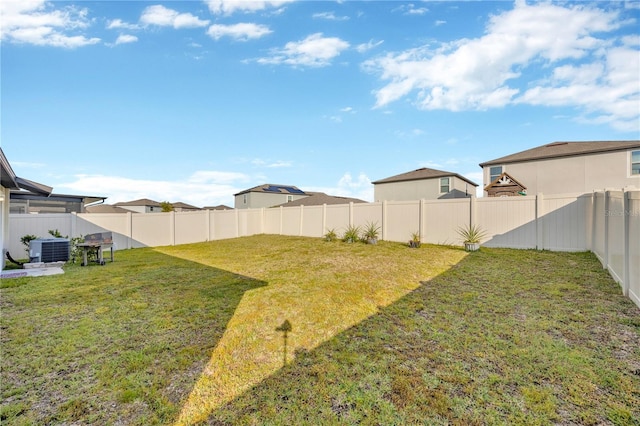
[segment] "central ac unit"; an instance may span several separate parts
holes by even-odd
[[[70,257],[70,243],[68,239],[62,238],[51,238],[47,239],[39,239],[31,240],[29,244],[29,261],[32,263],[40,262],[49,263],[49,262],[68,261]]]

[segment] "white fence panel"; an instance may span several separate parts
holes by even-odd
[[[269,234],[274,234],[278,235],[281,231],[281,219],[282,217],[281,212],[281,208],[268,208],[264,210],[264,233]]]
[[[208,238],[207,231],[208,211],[185,212],[176,212],[174,219],[175,235],[174,239],[176,244],[186,244],[206,241]]]
[[[324,206],[313,206],[307,207],[305,206],[302,213],[303,217],[301,235],[312,237],[322,237],[327,231],[323,229],[324,215]]]
[[[470,217],[471,199],[452,199],[445,202],[441,200],[435,200],[423,201],[423,210],[422,241],[426,243],[449,245],[460,245],[460,238],[457,231],[460,227],[470,224]]]
[[[476,201],[477,208],[476,221],[487,233],[489,239],[483,244],[489,247],[507,247],[525,249],[536,248],[536,196],[524,196],[520,197],[490,198],[483,198]]]
[[[237,216],[239,211],[235,210],[222,210],[218,211],[213,211],[211,216],[213,219],[210,225],[211,239],[216,240],[232,238],[238,237]]]
[[[238,231],[240,236],[248,236],[263,233],[263,209],[245,209],[243,210],[238,210]]]
[[[591,207],[591,195],[577,196],[544,196],[542,202],[542,215],[540,219],[542,241],[539,248],[555,251],[579,251],[584,250],[587,246],[586,232],[587,228],[587,217],[588,211]]]
[[[412,234],[420,231],[420,201],[395,201],[384,203],[384,233],[383,240],[399,242],[408,242],[411,238]]]
[[[362,228],[363,228],[369,224],[373,224],[379,226],[382,232],[382,203],[352,203],[353,219],[353,224]],[[381,232],[379,236],[383,236]]]
[[[71,216],[68,214],[41,214],[36,216],[38,220],[34,220],[36,215],[24,214],[11,214],[9,222],[10,229],[9,236],[9,244],[5,249],[11,254],[14,259],[28,258],[28,248],[23,245],[19,240],[26,235],[34,235],[39,238],[52,238],[48,231],[57,229],[63,236],[68,236],[72,237],[72,231]]]
[[[301,205],[295,207],[281,208],[282,222],[281,221],[282,227],[281,234],[284,235],[295,236],[299,236],[301,232],[301,224],[302,216],[301,218],[302,209]]]
[[[326,208],[325,233],[329,230],[334,230],[340,238],[350,223],[350,205],[346,204],[347,205],[327,205]]]
[[[607,260],[608,269],[615,280],[622,285],[624,276],[624,242],[625,230],[624,223],[625,219],[624,198],[624,193],[621,191],[609,191],[609,201],[607,210],[605,211],[605,215],[608,215],[607,250],[608,257]]]
[[[131,216],[132,222],[132,247],[135,248],[149,246],[153,247],[158,246],[165,246],[174,244],[174,233],[172,217],[173,213],[156,213],[152,214],[134,214]]]

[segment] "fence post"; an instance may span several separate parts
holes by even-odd
[[[126,228],[127,234],[127,249],[131,249],[133,246],[133,215],[130,211],[126,213],[127,217],[127,226],[126,224],[127,230]]]
[[[477,208],[476,203],[476,197],[469,197],[470,202],[469,203],[469,226],[475,226],[475,225],[477,221],[476,212]]]
[[[603,268],[608,270],[609,268],[609,220],[610,214],[609,210],[610,206],[610,192],[605,189],[604,192],[604,254],[604,261]]]
[[[535,214],[536,244],[536,250],[544,250],[545,246],[544,241],[544,225],[543,221],[544,211],[544,203],[543,205],[544,198],[543,193],[538,193],[536,196]]]
[[[323,235],[327,232],[326,229],[326,220],[327,206],[325,202],[322,207],[322,219],[321,223],[322,223],[321,235]]]
[[[426,208],[425,204],[426,202],[425,198],[420,200],[419,211],[419,217],[418,232],[420,240],[421,242],[423,239],[423,237],[425,233],[425,214]]]
[[[630,193],[623,188],[623,219],[624,217],[623,226],[623,278],[623,294],[628,297],[629,295],[631,277],[630,276],[630,222],[631,218],[630,205]]]
[[[303,229],[304,211],[304,205],[301,205],[300,208],[300,215],[299,220],[300,222],[299,227],[299,231],[298,235],[301,236],[303,235]]]
[[[279,235],[283,235],[283,206],[280,206],[279,209]]]
[[[70,219],[70,237],[71,239],[77,237],[77,213],[75,212],[71,212]]]

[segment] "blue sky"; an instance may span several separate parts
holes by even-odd
[[[482,185],[479,163],[553,141],[640,139],[640,1],[573,2],[267,1],[84,1],[2,0],[1,146],[18,176],[53,186],[56,193],[107,196],[107,204],[141,198],[203,205],[233,204],[233,193],[264,183],[295,185],[304,190],[355,197],[373,202],[373,181],[426,166],[456,172]]]

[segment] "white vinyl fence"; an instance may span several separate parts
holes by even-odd
[[[407,242],[413,233],[419,233],[423,243],[446,244],[461,244],[457,231],[462,225],[477,224],[488,233],[482,246],[561,251],[593,251],[625,293],[640,307],[640,190],[596,192],[587,194],[541,195],[520,197],[408,201],[336,205],[283,207],[279,208],[137,214],[72,214],[10,215],[10,244],[7,248],[15,259],[27,257],[19,238],[25,235],[34,235],[44,238],[49,236],[48,231],[56,229],[63,235],[74,237],[102,231],[112,231],[116,249],[184,244],[262,234],[321,237],[329,230],[335,230],[340,235],[349,226],[364,226],[370,222],[379,225],[381,240]]]

